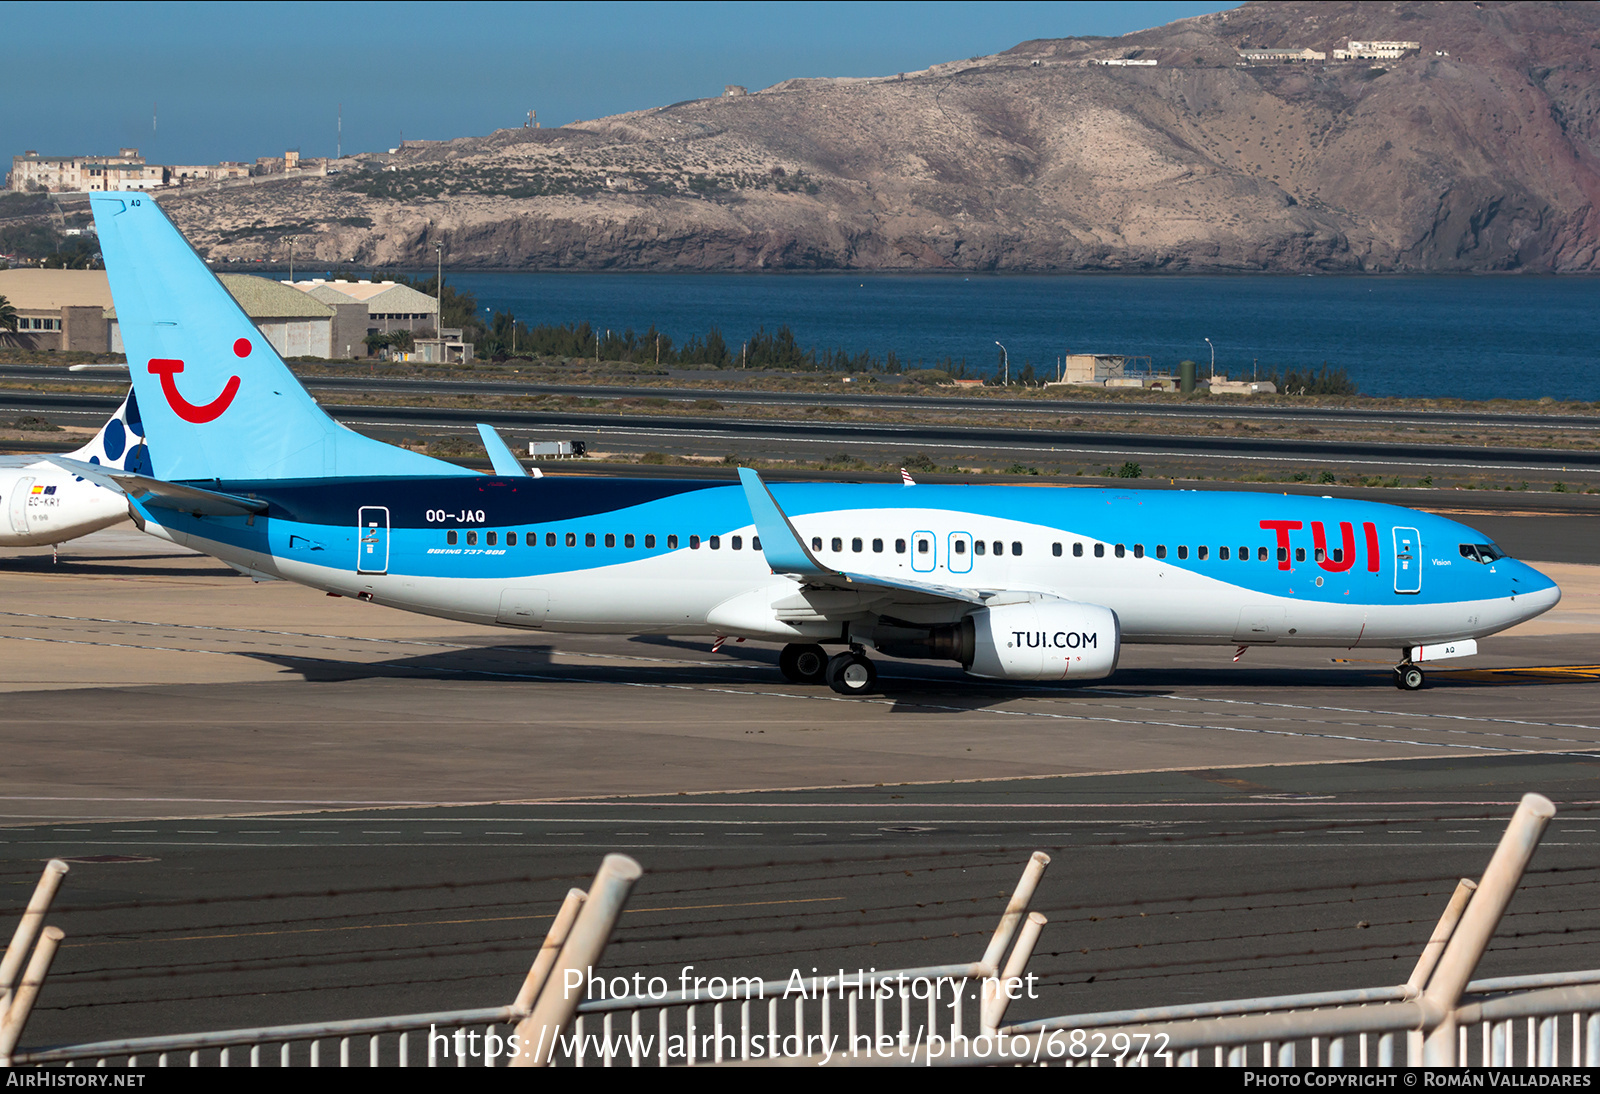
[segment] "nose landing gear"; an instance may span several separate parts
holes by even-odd
[[[1422,689],[1425,685],[1425,677],[1423,671],[1416,665],[1408,661],[1395,666],[1395,685],[1399,690],[1414,691]]]

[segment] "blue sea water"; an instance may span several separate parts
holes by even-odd
[[[976,375],[995,371],[1004,343],[1014,372],[1026,363],[1052,372],[1060,354],[1091,352],[1149,356],[1156,367],[1172,369],[1185,357],[1209,370],[1211,339],[1218,373],[1248,379],[1254,369],[1345,368],[1364,394],[1418,397],[1600,399],[1600,277],[1375,277],[1104,275],[613,274],[448,272],[446,282],[474,293],[483,312],[510,311],[528,325],[588,322],[601,329],[645,331],[651,324],[680,343],[717,325],[732,348],[763,324],[769,332],[787,323],[802,346],[896,354],[911,367],[953,357]]]

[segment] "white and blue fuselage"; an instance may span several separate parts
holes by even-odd
[[[1486,636],[1546,611],[1560,598],[1556,584],[1526,564],[1498,555],[1486,537],[1455,521],[1384,504],[1251,493],[935,485],[774,484],[771,492],[820,563],[840,571],[947,586],[1037,594],[1105,606],[1117,614],[1124,642],[1275,644],[1304,646],[1405,647]],[[697,633],[797,641],[869,639],[884,606],[880,589],[832,591],[826,614],[773,607],[800,592],[803,582],[775,575],[761,549],[745,493],[738,484],[578,477],[504,478],[472,475],[460,478],[314,480],[214,483],[214,488],[268,503],[260,517],[159,515],[160,527],[173,539],[262,574],[446,618],[560,631]],[[894,619],[927,624],[953,621],[970,609],[953,603],[892,607]]]

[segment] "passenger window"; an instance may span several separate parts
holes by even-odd
[[[1119,543],[1114,546],[1114,554],[1116,558],[1124,558],[1126,553],[1124,544]]]
[[[1238,559],[1241,561],[1248,561],[1250,557],[1249,547],[1245,546],[1240,546],[1238,550]]]
[[[1321,548],[1313,548],[1313,560],[1319,563],[1325,561],[1325,551]]]
[[[966,553],[966,543],[962,540],[956,540],[953,545],[954,554],[963,555]]]
[[[820,551],[822,548],[822,539],[819,537],[812,537],[811,546],[814,551]]]
[[[629,549],[634,548],[636,543],[634,534],[629,533],[624,535],[624,547]]]
[[[738,536],[732,536],[730,545],[732,550],[742,550],[742,537]]]
[[[506,544],[509,546],[516,546],[518,534],[513,531],[506,534]]]
[[[1230,548],[1224,545],[1219,547],[1219,560],[1230,560]]]
[[[1023,553],[1023,544],[1019,541],[1014,541],[1012,544],[1012,554],[1015,556],[1021,556]]]
[[[1155,549],[1155,557],[1159,559],[1165,559],[1167,555],[1167,550],[1165,545],[1157,545]]]
[[[832,551],[836,553],[843,551],[843,542],[841,537],[832,537],[830,545]]]
[[[1061,543],[1057,542],[1052,544],[1052,555],[1055,557],[1062,557],[1063,552]]]
[[[689,538],[689,548],[692,550],[696,550],[700,549],[700,538],[696,535],[691,535]]]
[[[1304,563],[1306,554],[1304,547],[1295,549],[1295,561]]]
[[[611,533],[607,533],[604,537],[604,543],[607,548],[614,548],[616,544],[616,540],[615,535]]]
[[[476,531],[468,531],[466,538],[467,545],[476,545],[478,541],[478,535]]]
[[[759,551],[762,549],[759,536],[752,536],[752,550]]]
[[[1341,563],[1343,560],[1343,548],[1334,548],[1329,553],[1332,561],[1336,563]]]
[[[458,532],[453,530],[447,532],[447,545],[457,545],[458,541]]]
[[[714,536],[709,537],[709,547],[713,550],[719,550],[721,545],[720,536],[712,535]]]
[[[570,548],[575,547],[577,543],[576,534],[572,532],[568,532],[565,536],[565,545]]]
[[[901,554],[906,553],[906,540],[897,538],[895,541],[895,553]]]
[[[1104,557],[1105,551],[1105,544],[1096,542],[1094,545],[1093,551],[1094,557],[1099,558]]]
[[[1073,557],[1083,557],[1083,546],[1081,542],[1074,542],[1072,550]]]
[[[863,552],[864,544],[862,539],[858,537],[852,539],[852,552],[857,553]]]
[[[1135,558],[1143,558],[1145,555],[1145,549],[1143,544],[1136,544],[1133,547],[1133,553]]]
[[[545,543],[546,547],[553,547],[557,545],[557,537],[556,533],[551,532],[546,534]]]
[[[679,537],[675,534],[670,534],[667,538],[667,546],[669,550],[675,550],[679,548]]]
[[[1277,550],[1277,561],[1282,562],[1286,562],[1288,559],[1288,549],[1280,546]]]
[[[1208,547],[1205,545],[1201,545],[1197,547],[1197,560],[1206,560],[1208,556]]]
[[[491,546],[496,546],[498,542],[498,537],[497,532],[493,531],[486,532],[486,545]]]
[[[992,549],[994,556],[1000,556],[1004,554],[1004,546],[1002,541],[993,541]]]
[[[874,553],[882,553],[884,549],[884,541],[880,538],[874,538],[872,542],[872,549]]]
[[[1262,546],[1258,548],[1257,557],[1258,561],[1267,561],[1269,557],[1267,547]]]
[[[1177,548],[1177,558],[1180,560],[1186,560],[1188,557],[1188,549],[1187,545],[1179,545]]]
[[[644,545],[646,549],[654,549],[656,545],[656,536],[653,534],[647,534],[644,538]]]
[[[986,542],[981,540],[975,540],[973,546],[974,555],[982,556],[986,554]]]
[[[585,547],[592,548],[596,546],[596,535],[593,533],[586,533],[584,537],[584,543]]]

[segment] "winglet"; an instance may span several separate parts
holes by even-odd
[[[774,573],[802,576],[838,574],[817,561],[808,549],[757,472],[748,468],[739,468],[738,471],[761,542],[764,555]]]
[[[496,475],[504,477],[528,477],[529,473],[491,425],[480,423],[476,426]]]

